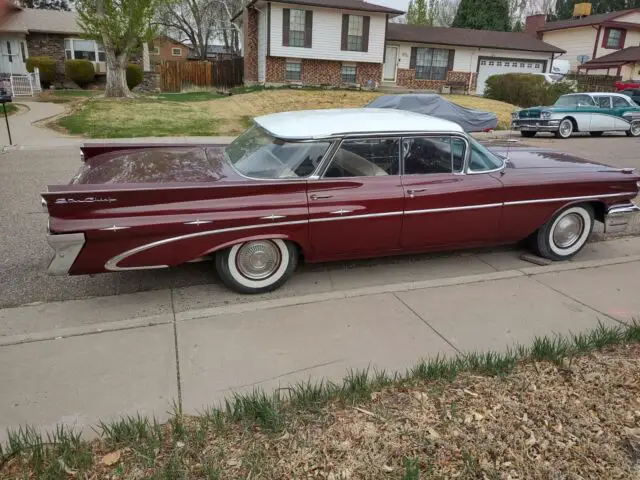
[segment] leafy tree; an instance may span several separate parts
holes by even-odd
[[[40,9],[55,10],[59,10],[70,11],[70,1],[74,0],[19,0],[19,5],[24,8]]]
[[[510,31],[510,24],[509,5],[507,0],[461,0],[452,25],[453,27],[483,30]]]
[[[76,5],[79,18],[78,23],[88,37],[102,43],[105,51],[107,74],[105,97],[131,97],[132,95],[127,85],[126,76],[126,68],[128,64],[130,55],[141,48],[143,43],[151,41],[155,34],[155,30],[151,24],[151,20],[157,10],[167,0],[77,0]]]

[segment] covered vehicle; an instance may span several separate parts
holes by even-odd
[[[47,240],[56,253],[49,267],[50,274],[85,274],[165,268],[199,260],[213,260],[220,278],[231,288],[242,293],[259,293],[277,289],[292,275],[300,258],[310,263],[512,243],[528,238],[539,255],[556,260],[569,259],[584,246],[596,220],[604,223],[606,232],[622,231],[638,209],[631,201],[638,193],[639,176],[631,169],[619,169],[560,153],[527,147],[490,151],[452,122],[410,112],[384,109],[349,109],[285,112],[255,118],[255,124],[229,145],[105,144],[83,145],[83,162],[77,175],[66,185],[51,185],[41,198],[49,216]]]
[[[476,132],[493,130],[497,127],[498,121],[496,114],[464,107],[452,102],[437,94],[398,94],[396,95],[384,95],[377,98],[367,105],[366,108],[382,108],[404,110],[440,118],[459,124],[465,132]]]

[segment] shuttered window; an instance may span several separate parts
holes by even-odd
[[[341,50],[346,51],[352,51],[367,52],[369,42],[370,16],[353,15],[343,14],[342,31]]]
[[[312,43],[313,11],[300,9],[283,9],[283,46],[302,48],[312,48]]]
[[[289,40],[289,46],[294,47],[304,47],[305,25],[305,11],[301,9],[291,9],[290,19]]]

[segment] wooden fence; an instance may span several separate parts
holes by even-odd
[[[179,92],[185,87],[191,86],[210,87],[229,88],[243,84],[243,58],[235,58],[237,59],[223,60],[213,62],[203,61],[166,61],[159,64],[157,68],[160,75],[160,87],[163,92]]]

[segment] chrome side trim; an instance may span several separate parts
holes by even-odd
[[[111,231],[115,232],[120,230],[129,229],[130,227],[125,226],[121,226],[113,225],[113,226],[100,229],[100,230],[105,231]]]
[[[501,207],[504,205],[501,203],[494,203],[490,204],[484,204],[464,206],[457,207],[439,208],[434,209],[412,210],[403,212],[408,215],[411,214],[436,213],[441,212],[470,210],[492,208]]]
[[[370,218],[385,217],[395,216],[402,215],[407,212],[399,211],[393,212],[386,212],[369,214],[357,215],[338,216],[334,217],[328,217],[314,218],[309,220],[310,223],[328,222],[332,221],[349,220],[353,220]]]
[[[275,220],[282,219],[286,218],[286,215],[280,215],[272,214],[272,215],[261,217],[262,220]]]
[[[354,210],[341,209],[334,211],[330,212],[330,214],[335,215],[342,215],[348,213],[350,213]]]
[[[60,235],[48,234],[46,237],[49,244],[55,252],[55,254],[48,267],[47,272],[51,275],[66,275],[78,256],[85,243],[85,237],[83,233],[76,233],[72,234],[58,234]]]
[[[521,205],[541,203],[547,203],[567,201],[586,200],[593,200],[603,198],[609,198],[632,195],[636,195],[636,192],[625,192],[623,193],[608,194],[585,196],[552,198],[527,200],[506,202],[503,204],[506,206]]]
[[[210,220],[201,220],[197,219],[194,221],[184,222],[185,225],[193,225],[198,226],[200,225],[214,223]]]
[[[268,227],[304,224],[308,223],[308,220],[303,220],[265,224],[250,225],[198,232],[182,235],[161,240],[137,247],[124,252],[113,257],[105,263],[105,269],[109,271],[122,271],[167,268],[169,265],[158,265],[138,267],[118,267],[117,264],[127,258],[138,253],[163,245],[181,240],[203,236],[239,231]]]

